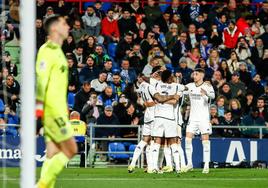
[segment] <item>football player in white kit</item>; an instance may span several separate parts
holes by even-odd
[[[143,102],[144,100],[144,105],[146,108],[144,116],[144,123],[142,131],[143,136],[143,140],[140,141],[135,149],[133,157],[131,163],[128,167],[128,172],[131,173],[135,170],[136,163],[144,148],[145,147],[146,147],[146,151],[147,167],[147,171],[148,173],[152,172],[152,156],[150,151],[151,132],[152,126],[154,122],[155,100],[158,102],[163,103],[170,100],[176,98],[174,99],[178,98],[173,96],[162,96],[158,93],[155,92],[154,82],[153,84],[149,84],[148,82],[144,81],[140,84],[138,92],[142,98]],[[153,68],[150,81],[152,80],[157,83],[160,79],[160,74],[161,68],[160,66]]]
[[[176,138],[178,136],[177,125],[175,115],[175,105],[177,104],[179,97],[169,101],[165,103],[160,103],[156,104],[155,109],[155,119],[151,134],[154,138],[154,142],[151,147],[152,151],[153,167],[155,173],[159,173],[158,165],[158,161],[159,151],[161,143],[162,138],[166,138],[171,149],[172,155],[174,159],[176,171],[180,173],[180,164],[179,149]],[[172,84],[173,80],[172,73],[168,70],[163,70],[161,78],[162,82],[158,83],[156,86],[156,94],[160,95],[164,95],[168,96],[177,95],[178,88],[176,84]]]
[[[186,86],[188,89],[185,94],[189,94],[190,102],[190,112],[189,121],[186,130],[186,136],[185,145],[187,161],[187,171],[193,170],[192,157],[193,148],[192,145],[192,139],[195,134],[201,133],[202,142],[203,148],[203,155],[204,167],[202,173],[209,173],[210,151],[210,143],[209,136],[212,132],[212,128],[210,123],[210,119],[209,110],[210,101],[215,98],[215,93],[213,87],[209,84],[203,81],[205,74],[204,69],[194,69],[193,76],[194,82],[187,84]]]

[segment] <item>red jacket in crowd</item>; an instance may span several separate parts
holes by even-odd
[[[225,47],[228,48],[236,48],[237,43],[238,39],[238,38],[242,36],[242,33],[239,31],[238,30],[236,26],[235,26],[234,30],[231,32],[228,27],[224,29],[223,35],[223,39]]]
[[[109,20],[109,18],[105,17],[102,21],[102,27],[101,34],[106,36],[113,37],[111,36],[116,37],[120,37],[120,33],[119,32],[117,20]]]

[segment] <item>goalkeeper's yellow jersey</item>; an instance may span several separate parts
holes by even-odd
[[[68,117],[67,94],[68,80],[68,67],[66,58],[61,48],[61,46],[51,41],[47,41],[39,50],[37,57],[36,70],[36,99],[43,102],[44,106],[44,117],[56,117],[60,116],[64,118],[64,119]]]

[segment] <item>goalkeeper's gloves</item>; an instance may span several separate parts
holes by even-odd
[[[42,120],[42,119],[44,115],[43,107],[43,103],[37,102],[36,105],[36,134],[39,134],[40,129],[43,127]]]

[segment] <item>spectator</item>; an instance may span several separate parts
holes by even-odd
[[[75,46],[76,48],[75,42],[73,37],[70,33],[68,37],[63,43],[62,49],[65,54],[67,53],[71,53],[75,50]]]
[[[251,15],[246,15],[248,16],[243,16],[238,19],[236,23],[238,31],[240,31],[242,34],[243,35],[245,34],[246,30],[250,30],[251,27],[253,23],[253,16]]]
[[[263,42],[261,38],[257,38],[256,41],[256,45],[252,48],[251,49],[251,62],[253,62],[253,63],[256,67],[258,74],[260,71],[260,70],[263,54],[264,56],[264,50],[265,50]]]
[[[137,35],[138,31],[138,29],[136,25],[136,22],[134,17],[131,17],[129,10],[125,9],[124,11],[123,9],[123,14],[122,18],[118,20],[118,26],[121,37],[124,37],[127,33],[131,33],[135,35]]]
[[[123,81],[128,84],[129,83],[133,83],[136,79],[137,78],[136,71],[134,69],[130,68],[129,61],[128,59],[123,59],[121,65],[121,70],[120,74]]]
[[[54,16],[55,15],[53,7],[50,6],[46,8],[46,14],[44,15],[43,20],[44,20],[49,17],[52,16]]]
[[[94,4],[94,8],[96,16],[100,18],[100,20],[103,20],[105,17],[105,13],[102,9],[102,2],[100,1],[96,1]]]
[[[185,31],[185,27],[181,19],[181,16],[178,14],[173,14],[171,18],[171,23],[173,23],[178,27],[178,31],[179,35],[184,29]]]
[[[208,43],[208,37],[204,35],[204,36],[201,37],[201,40],[199,46],[200,54],[201,52],[201,57],[205,60],[207,60],[209,56],[210,51],[212,47],[212,45]]]
[[[265,119],[267,118],[266,115],[267,117],[267,112],[265,104],[265,102],[264,98],[260,97],[257,99],[257,104],[256,106],[258,110],[259,114],[258,112],[258,116]]]
[[[233,119],[240,123],[240,122],[242,115],[242,111],[241,104],[238,99],[233,98],[233,100],[232,98],[229,102],[229,109],[232,114]]]
[[[130,5],[129,10],[132,16],[135,16],[137,20],[138,15],[139,16],[142,16],[143,19],[145,17],[143,8],[140,6],[140,0],[134,0]]]
[[[219,66],[218,71],[220,71],[223,79],[228,82],[232,79],[231,78],[232,75],[229,69],[228,64],[226,60],[222,60]]]
[[[231,81],[229,82],[231,89],[233,99],[234,98],[240,97],[242,95],[246,93],[246,87],[244,83],[240,81],[240,76],[238,72],[234,72],[232,75]]]
[[[188,28],[188,40],[190,43],[192,48],[194,48],[198,45],[199,41],[198,34],[197,36],[196,26],[194,24],[190,24]]]
[[[241,38],[238,39],[237,47],[235,51],[236,51],[237,54],[240,61],[244,61],[247,62],[248,66],[250,64],[252,64],[249,58],[251,57],[251,52],[248,44],[245,39],[241,37]]]
[[[212,77],[214,73],[214,70],[207,65],[205,60],[202,58],[200,58],[199,62],[200,63],[196,65],[196,68],[199,68],[204,69],[205,73],[205,77],[204,80],[211,80]]]
[[[74,65],[74,61],[72,57],[67,57],[68,66],[69,70],[68,81],[69,85],[68,86],[68,91],[71,92],[76,93],[78,90],[80,85],[79,82],[79,74],[77,69]]]
[[[145,66],[142,72],[144,75],[144,76],[149,78],[154,67],[160,66],[159,59],[157,58],[152,58]]]
[[[36,46],[38,50],[42,45],[43,44],[44,44],[46,39],[46,35],[44,30],[43,28],[43,24],[42,19],[39,19],[37,18],[35,23],[36,27]]]
[[[85,120],[87,124],[92,123],[96,123],[97,117],[98,119],[101,113],[102,113],[103,109],[102,105],[98,102],[97,97],[97,93],[94,91],[92,91],[88,100],[84,105],[82,109],[82,116],[84,120]]]
[[[217,29],[219,33],[222,33],[225,29],[226,28],[228,27],[227,16],[226,14],[222,13],[220,13],[215,19],[214,23],[217,25]]]
[[[248,86],[248,90],[254,91],[254,97],[257,98],[261,96],[264,92],[264,88],[262,84],[261,83],[261,79],[259,74],[256,74],[251,81]]]
[[[124,37],[118,44],[116,49],[116,53],[117,61],[120,61],[130,53],[132,48],[133,48],[133,35],[130,33],[126,33]]]
[[[247,68],[247,66],[245,62],[240,62],[239,67],[239,71],[238,71],[240,76],[240,80],[248,87],[250,82],[251,82],[251,75]]]
[[[148,61],[149,63],[151,59],[154,58],[158,58],[159,60],[160,65],[163,66],[167,64],[170,64],[171,62],[170,57],[169,59],[161,49],[160,46],[156,46],[158,45],[154,46],[153,46],[152,50],[149,52]]]
[[[46,13],[46,5],[45,0],[37,0],[36,5],[36,15],[37,19],[43,19],[43,18]]]
[[[172,0],[172,1],[171,5],[167,7],[166,12],[168,12],[171,16],[172,17],[174,15],[179,15],[181,16],[183,12],[183,9],[181,5],[180,7],[180,1],[178,0]]]
[[[214,71],[214,73],[212,79],[212,84],[215,90],[215,92],[218,91],[219,91],[219,89],[224,85],[222,84],[226,83],[226,80],[222,78],[222,75],[220,71]]]
[[[15,77],[18,75],[18,70],[17,65],[11,62],[12,58],[11,59],[11,55],[9,51],[5,51],[3,54],[2,59],[2,61],[0,65],[0,69],[3,70],[3,68],[6,68],[9,74]]]
[[[106,87],[108,86],[106,82],[107,77],[107,73],[105,71],[101,71],[99,74],[98,78],[92,80],[91,83],[91,87],[98,93],[99,93],[103,92]]]
[[[169,30],[166,34],[165,37],[167,49],[168,51],[172,49],[176,42],[178,37],[178,26],[174,23],[173,23],[169,25]]]
[[[236,52],[234,51],[232,51],[230,57],[231,58],[227,60],[228,68],[229,66],[229,71],[233,74],[234,72],[239,70],[239,58]]]
[[[223,34],[223,43],[226,49],[225,50],[227,56],[227,58],[230,53],[232,49],[236,47],[238,40],[238,38],[242,36],[242,33],[239,31],[238,31],[237,27],[233,21],[231,21],[228,25],[228,27],[224,29]]]
[[[259,116],[259,112],[257,108],[253,108],[250,114],[243,117],[241,124],[241,125],[246,126],[265,126],[265,122],[264,118],[263,118]],[[258,138],[259,138],[259,129],[242,129],[242,133],[245,137]],[[264,132],[265,134],[265,131]]]
[[[216,48],[222,44],[222,32],[218,31],[217,25],[216,24],[212,24],[210,34],[207,36],[209,36],[208,39],[209,37],[208,41],[211,45],[212,43],[212,47]]]
[[[249,114],[252,110],[254,106],[255,108],[256,102],[256,101],[254,97],[254,93],[252,91],[248,91],[245,96],[245,100],[243,104],[242,102],[241,104],[243,108],[243,114],[245,115],[249,115]]]
[[[104,69],[103,69],[107,74],[107,82],[109,82],[113,81],[113,77],[112,79],[113,75],[112,71],[113,65],[113,64],[112,60],[107,60],[104,64]]]
[[[112,42],[119,42],[120,35],[118,25],[118,21],[113,18],[114,16],[114,11],[111,9],[110,8],[107,12],[107,15],[102,21],[101,33],[105,40],[105,43],[108,44]]]
[[[74,38],[75,43],[78,44],[83,38],[87,33],[81,26],[81,21],[79,20],[75,20],[73,26],[72,30],[70,32]]]
[[[217,70],[218,69],[220,65],[221,59],[219,55],[219,53],[217,49],[211,49],[210,52],[209,56],[207,60],[207,62],[208,66],[212,68],[213,70]]]
[[[109,58],[108,54],[105,53],[102,45],[96,45],[95,50],[96,51],[92,54],[90,56],[94,59],[95,65],[96,66],[101,69],[103,69],[104,63],[108,60],[110,60],[110,56]]]
[[[226,98],[222,95],[221,95],[217,97],[216,102],[217,109],[217,113],[219,117],[223,117],[225,113],[226,109],[227,102],[228,102]]]
[[[109,105],[105,107],[104,112],[98,117],[97,121],[97,125],[118,125],[119,123],[119,121],[117,117],[113,112],[113,107],[110,105]],[[96,137],[103,137],[114,138],[118,136],[119,136],[118,129],[119,128],[97,128],[96,131]]]
[[[117,104],[118,100],[117,96],[114,92],[113,94],[113,90],[111,86],[107,86],[102,93],[99,94],[98,99],[98,104],[104,107],[107,107],[105,106],[110,105],[115,106]]]
[[[114,73],[112,77],[112,80],[110,84],[109,85],[111,86],[113,93],[114,94],[115,94],[117,98],[124,92],[126,86],[125,82],[121,79],[121,77],[119,73]]]
[[[148,4],[149,5],[145,6],[144,10],[146,18],[146,26],[147,28],[151,28],[156,21],[161,17],[162,13],[160,8],[157,4],[156,6],[155,0],[148,0]]]
[[[130,65],[130,67],[134,69],[135,71],[136,69],[136,73],[138,73],[142,72],[143,69],[145,65],[145,59],[144,59],[142,54],[141,52],[141,48],[139,44],[134,44],[133,48],[129,54],[128,53],[128,58]]]
[[[6,81],[2,84],[1,83],[0,90],[0,97],[4,102],[10,106],[11,110],[16,111],[16,106],[19,102],[20,100],[19,96],[20,92],[20,85],[16,79],[11,75],[9,75],[6,77]],[[4,100],[7,99],[7,101]]]
[[[203,29],[208,30],[209,28],[208,29],[209,24],[208,26],[208,21],[205,19],[203,14],[199,14],[196,20],[194,21],[193,22],[197,29],[201,28],[205,28]]]
[[[141,45],[141,49],[142,55],[143,55],[146,60],[149,54],[150,49],[151,50],[154,44],[155,43],[157,42],[155,38],[155,34],[151,31],[150,30],[147,34],[146,39],[142,40],[140,44]]]
[[[87,65],[84,63],[85,56],[84,58],[83,51],[84,51],[82,43],[81,43],[77,44],[77,45],[74,51],[73,52],[74,56],[76,59],[77,64],[75,65],[79,68],[78,69],[82,70],[80,69],[83,68]]]
[[[92,35],[98,37],[100,33],[101,23],[101,22],[100,18],[96,16],[95,11],[93,6],[88,6],[86,11],[84,15],[83,17],[82,15],[82,19],[85,27],[85,31],[86,31],[88,35]]]
[[[153,27],[155,27],[157,25],[159,27],[159,31],[164,34],[168,32],[171,18],[171,16],[169,12],[164,12],[157,22],[157,24],[155,23]]]
[[[161,23],[160,24],[156,23],[157,24],[153,24],[152,30],[155,35],[155,38],[157,42],[162,48],[162,49],[166,49],[166,45],[165,34],[161,29],[160,25]]]
[[[185,8],[183,10],[183,20],[185,25],[189,25],[189,23],[191,23],[196,20],[197,20],[198,16],[200,15],[202,11],[200,6],[198,2],[196,1],[198,0],[191,0],[189,4],[185,6]]]
[[[225,96],[227,100],[230,100],[232,97],[232,92],[229,84],[228,83],[224,83],[220,89],[219,90],[219,94]]]
[[[191,45],[192,44],[188,43],[187,37],[187,33],[186,32],[182,32],[178,38],[178,39],[171,51],[172,53],[172,63],[173,67],[176,67],[177,63],[179,62],[180,58],[187,55],[187,54],[191,49]]]
[[[210,122],[212,126],[219,125],[219,119],[217,111],[217,106],[213,104],[210,106]],[[216,132],[218,132],[217,130]]]
[[[96,47],[96,41],[94,36],[87,36],[89,37],[85,39],[84,42],[84,48],[83,52],[86,57],[87,57],[92,54],[94,54]]]
[[[224,113],[224,117],[221,117],[219,123],[220,125],[225,126],[238,126],[238,124],[237,120],[233,118],[231,111],[227,111]],[[240,137],[240,134],[239,129],[235,128],[229,128],[231,129],[226,128],[224,129],[222,129],[221,136],[226,137]]]
[[[88,100],[90,96],[90,93],[94,90],[91,87],[90,82],[86,81],[84,81],[82,86],[80,90],[76,93],[75,98],[74,110],[79,112],[80,114],[82,111],[82,109],[84,105]]]
[[[85,83],[83,82],[88,81],[90,82],[98,77],[99,73],[99,69],[94,65],[95,63],[93,57],[89,56],[87,57],[86,66],[80,71],[79,76],[80,83]]]
[[[265,93],[260,97],[263,97],[265,101],[265,106],[267,106],[268,108],[268,87],[266,84],[265,89]]]
[[[177,67],[175,67],[176,76],[180,78],[181,79],[181,83],[184,84],[188,84],[191,80],[191,75],[193,71],[193,70],[187,67],[187,59],[184,57],[182,57],[179,62],[179,66]]]
[[[195,47],[196,48],[192,48],[190,53],[189,51],[187,54],[188,58],[187,56],[187,67],[191,68],[192,70],[195,69],[196,66],[199,62],[201,56],[200,53],[199,49]]]

